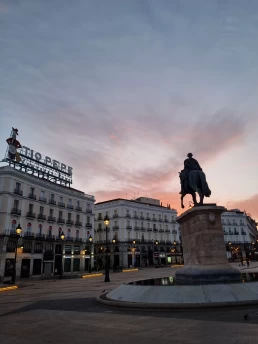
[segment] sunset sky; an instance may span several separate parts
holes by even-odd
[[[74,187],[95,196],[97,202],[116,197],[131,198],[142,196],[159,198],[181,212],[179,198],[180,184],[178,175],[188,152],[192,152],[205,172],[213,196],[205,202],[215,202],[228,208],[239,208],[245,210],[258,220],[258,113],[258,0],[252,0],[89,0],[48,0],[0,1],[0,157],[4,157],[7,139],[13,126],[19,129],[19,139],[22,144],[73,167],[74,173]],[[189,197],[184,202],[188,206]]]

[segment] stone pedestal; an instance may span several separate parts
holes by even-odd
[[[227,283],[240,281],[240,272],[229,264],[227,259],[226,250],[224,239],[224,235],[221,222],[221,215],[226,209],[215,204],[209,204],[201,206],[196,206],[188,210],[176,219],[180,225],[182,240],[184,260],[184,267],[176,272],[176,283],[185,285],[213,283]]]

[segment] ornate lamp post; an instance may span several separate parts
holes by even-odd
[[[62,255],[61,258],[62,256],[61,264],[60,277],[58,278],[62,279],[63,277],[64,266],[63,268],[64,262],[63,256],[64,250],[64,244],[65,236],[63,232],[63,230],[60,236],[61,241],[62,239],[62,246],[61,251]]]
[[[132,266],[135,267],[135,252],[136,248],[135,247],[136,242],[134,239],[132,243],[133,243],[132,254],[133,252],[132,259],[133,261],[132,264],[133,262]]]
[[[16,266],[17,254],[18,240],[19,240],[22,229],[19,223],[18,226],[16,228],[16,235],[17,237],[15,247],[15,252],[14,265],[13,270],[12,283],[15,284],[16,278]]]
[[[92,249],[92,245],[93,239],[91,235],[89,236],[90,248],[90,257],[89,266],[89,270],[88,270],[90,274],[92,272],[91,265],[91,261]]]
[[[105,277],[104,282],[110,282],[109,273],[109,268],[108,253],[108,249],[107,245],[108,239],[108,231],[109,219],[108,215],[105,215],[104,219],[104,223],[106,227],[106,242],[105,259]]]
[[[114,262],[115,258],[115,247],[116,239],[114,238],[112,239],[113,249],[113,272],[115,269],[115,260]]]

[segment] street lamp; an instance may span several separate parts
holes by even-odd
[[[18,242],[20,235],[22,231],[22,229],[19,223],[18,226],[16,228],[16,234],[17,238],[15,246],[15,252],[14,265],[13,270],[12,283],[15,284],[16,278],[16,268],[17,252]]]
[[[63,277],[63,264],[64,266],[63,261],[64,245],[65,236],[63,232],[63,230],[60,236],[61,241],[62,239],[62,245],[61,254],[62,252],[61,258],[62,256],[61,265],[60,275],[59,278],[62,279]]]
[[[115,269],[115,245],[116,241],[115,236],[112,240],[113,248],[113,272]]]
[[[109,270],[108,253],[108,249],[107,245],[108,237],[108,232],[109,218],[107,214],[106,214],[104,218],[104,223],[106,227],[106,244],[105,261],[105,278],[104,282],[110,282],[109,274]]]
[[[92,249],[92,245],[93,239],[91,235],[89,236],[90,248],[90,255],[89,268],[89,272],[90,274],[92,270],[91,269],[91,259]]]
[[[136,247],[135,249],[136,240],[132,240],[134,241],[132,242],[134,246],[133,245],[132,251],[133,255],[132,256],[133,263],[133,267],[135,267],[135,262],[136,264],[135,259],[135,253]]]

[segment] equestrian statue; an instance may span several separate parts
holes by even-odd
[[[184,162],[184,168],[179,174],[180,179],[181,183],[181,207],[184,208],[183,199],[186,194],[192,195],[193,202],[195,206],[198,205],[203,205],[203,201],[204,197],[210,197],[211,193],[208,185],[206,181],[206,177],[199,164],[197,160],[193,158],[193,153],[188,153],[187,158]],[[196,193],[198,193],[200,200],[198,204],[196,197]]]

